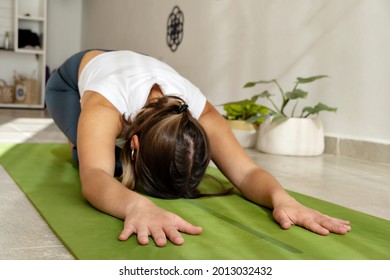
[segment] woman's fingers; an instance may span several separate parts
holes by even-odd
[[[176,222],[175,221],[176,227],[180,232],[188,233],[186,234],[196,235],[200,234],[203,230],[203,228],[198,226],[195,226],[188,222],[180,218],[178,218]]]
[[[351,228],[348,221],[341,220],[339,219],[326,216],[325,217],[324,219],[319,221],[319,224],[329,232],[327,233],[332,232],[338,234],[345,234],[351,230]]]
[[[337,218],[330,217],[312,209],[305,207],[297,206],[299,207],[280,209],[275,209],[273,214],[276,221],[280,224],[283,229],[288,229],[294,224],[305,228],[315,233],[322,235],[327,235],[332,232],[338,234],[345,234],[351,230],[351,225],[350,227],[349,221],[342,220]]]
[[[156,246],[161,247],[165,246],[167,242],[166,238],[166,234],[164,232],[162,228],[157,227],[152,229],[151,230],[151,235],[156,245]]]
[[[184,239],[176,227],[172,226],[167,226],[169,227],[164,228],[164,233],[165,231],[166,236],[170,241],[176,245],[181,245],[184,243]]]
[[[157,246],[162,247],[166,245],[168,238],[174,245],[181,245],[184,243],[184,239],[181,234],[181,232],[193,235],[200,234],[203,230],[201,227],[195,226],[189,223],[178,216],[177,216],[172,213],[166,212],[167,216],[163,215],[158,219],[151,219],[147,224],[145,219],[126,219],[124,223],[124,228],[118,238],[123,241],[127,240],[131,235],[136,234],[139,244],[144,245],[149,244],[149,236],[151,236]]]
[[[139,244],[143,245],[147,245],[149,242],[149,234],[147,230],[146,229],[144,230],[139,230],[137,233],[137,239],[139,243]]]
[[[135,229],[133,225],[126,226],[126,221],[123,229],[119,236],[119,240],[124,241],[128,239],[129,237],[135,233]]]
[[[176,216],[176,221],[171,225],[165,225],[162,229],[158,228],[151,230],[151,234],[157,246],[165,246],[168,238],[173,244],[177,245],[181,245],[184,243],[184,239],[181,234],[181,232],[193,235],[196,235],[201,233],[203,229],[201,227],[195,226]]]

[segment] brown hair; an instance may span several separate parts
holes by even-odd
[[[123,170],[122,183],[131,189],[137,190],[141,189],[148,194],[155,197],[174,199],[175,198],[196,198],[206,195],[200,193],[197,187],[204,176],[211,157],[209,144],[207,136],[200,124],[193,117],[182,99],[172,96],[165,96],[146,105],[133,121],[129,119],[124,122],[125,128],[123,134],[126,140],[122,153],[122,160]],[[132,156],[131,139],[133,135],[137,135],[140,143],[136,154]]]

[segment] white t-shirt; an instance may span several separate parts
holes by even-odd
[[[206,99],[202,92],[188,80],[183,77],[168,65],[152,57],[140,54],[130,51],[110,51],[98,55],[88,62],[83,69],[80,75],[78,84],[81,97],[85,91],[95,91],[107,98],[127,119],[130,115],[132,120],[145,104],[151,89],[154,84],[158,84],[164,95],[174,95],[180,97],[187,103],[194,118],[199,118],[206,104]]]

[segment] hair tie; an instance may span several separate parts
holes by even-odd
[[[179,106],[178,105],[177,112],[177,113],[181,113],[185,111],[188,107],[188,105],[187,104],[183,104]]]

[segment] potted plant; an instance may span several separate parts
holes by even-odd
[[[284,91],[276,79],[251,82],[244,85],[244,88],[254,87],[258,84],[275,84],[281,96],[281,102],[278,106],[273,99],[273,94],[266,90],[256,96],[261,98],[265,98],[272,104],[272,108],[268,108],[268,116],[262,124],[258,136],[256,143],[256,149],[262,152],[274,154],[298,156],[313,156],[322,154],[324,150],[324,135],[322,121],[318,118],[318,114],[322,111],[336,112],[337,108],[328,106],[322,103],[319,103],[313,107],[307,106],[302,109],[300,113],[295,112],[300,100],[307,97],[308,92],[298,87],[302,84],[307,84],[329,76],[324,75],[320,75],[305,78],[297,77],[295,84],[291,91]],[[289,115],[286,111],[287,106],[293,102],[295,102]]]
[[[254,147],[256,140],[257,136],[258,128],[261,123],[265,118],[269,110],[267,107],[257,104],[256,102],[259,97],[257,94],[250,99],[246,99],[233,102],[229,102],[222,105],[225,112],[223,116],[228,122],[231,128],[237,139],[240,143],[242,147],[246,148],[250,148]]]

